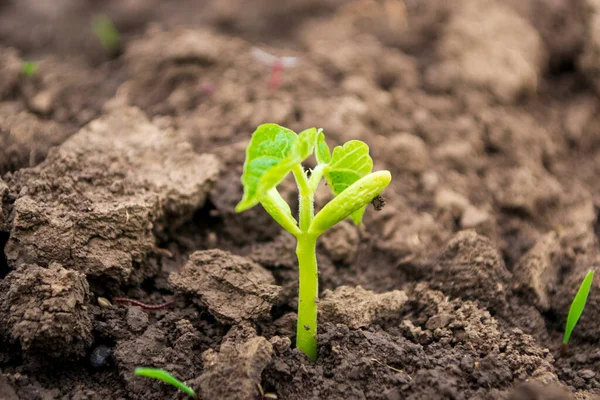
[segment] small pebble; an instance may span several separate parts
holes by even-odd
[[[128,326],[130,327],[132,331],[136,332],[140,332],[146,328],[148,324],[148,315],[139,307],[129,307],[126,318]]]
[[[102,368],[106,366],[109,360],[112,355],[112,351],[109,347],[104,345],[100,345],[93,350],[90,355],[90,363],[93,368]]]
[[[97,302],[100,307],[107,308],[112,307],[112,306],[111,302],[107,299],[103,297],[98,297]]]

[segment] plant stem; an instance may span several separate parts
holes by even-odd
[[[301,166],[298,165],[294,167],[293,172],[295,178],[299,189],[299,208],[300,230],[303,232],[307,232],[312,222],[314,216],[313,191]]]
[[[302,351],[312,360],[316,360],[317,354],[317,343],[316,339],[317,327],[318,276],[316,253],[316,236],[304,232],[298,239],[296,252],[299,265],[299,297],[296,347]]]

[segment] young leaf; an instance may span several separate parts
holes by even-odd
[[[281,196],[276,188],[272,188],[261,198],[260,203],[270,216],[283,227],[287,231],[296,237],[301,234],[298,223],[292,215],[290,207]]]
[[[584,309],[593,280],[594,270],[590,270],[586,275],[571,304],[569,311],[563,340],[563,344],[567,345],[573,330],[577,323]]]
[[[315,148],[315,156],[318,164],[328,164],[331,160],[331,156],[329,147],[325,140],[324,134],[320,128],[317,135],[317,140]]]
[[[298,147],[298,151],[301,158],[303,160],[305,159],[313,153],[314,148],[317,137],[317,132],[316,128],[310,128],[301,132],[298,136],[298,141],[296,145]]]
[[[116,27],[108,17],[104,16],[97,16],[93,18],[92,24],[92,28],[95,34],[101,43],[104,49],[110,52],[116,52],[120,47],[120,35]]]
[[[21,71],[24,76],[29,77],[33,76],[37,71],[39,65],[35,62],[29,61],[24,61],[22,65]]]
[[[183,383],[165,371],[161,369],[145,368],[135,368],[135,375],[147,377],[157,379],[169,384],[173,386],[182,391],[192,398],[196,398],[196,394],[193,389]]]
[[[334,195],[338,195],[351,185],[372,171],[373,162],[369,154],[369,148],[364,142],[356,140],[352,140],[341,146],[337,146],[334,150],[329,164],[324,170],[324,176]],[[349,215],[356,225],[360,224],[367,205],[366,204]]]
[[[259,126],[253,134],[246,151],[246,158],[241,179],[244,189],[244,196],[236,207],[236,211],[240,212],[250,208],[257,204],[267,191],[277,186],[291,170],[293,166],[301,161],[299,150],[296,144],[298,137],[294,132],[275,124],[264,124]]]
[[[368,204],[391,182],[391,175],[389,171],[377,171],[366,176],[358,180],[324,206],[314,218],[309,229],[310,233],[318,236],[337,223]]]

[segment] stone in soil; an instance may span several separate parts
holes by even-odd
[[[180,272],[171,274],[169,281],[176,292],[183,293],[202,305],[219,321],[226,324],[238,323],[244,320],[268,319],[272,305],[277,303],[280,290],[270,272],[249,259],[220,250],[207,250],[193,253],[186,264],[181,268]]]
[[[237,400],[245,400],[255,398],[258,394],[257,386],[261,381],[262,372],[272,359],[273,345],[263,337],[257,335],[255,329],[243,323],[232,328],[223,341],[218,352],[210,349],[203,353],[204,371],[197,381],[203,398],[213,398]]]
[[[109,278],[117,282],[139,282],[156,271],[149,257],[155,249],[157,235],[182,223],[203,205],[218,173],[218,162],[213,155],[198,155],[173,131],[160,129],[150,123],[144,114],[136,108],[120,107],[86,126],[50,154],[43,163],[33,168],[20,170],[12,175],[7,182],[16,199],[13,205],[10,238],[5,250],[10,265],[14,267],[26,263],[48,264],[59,261],[65,268],[78,270],[89,276]]]
[[[60,264],[54,263],[47,268],[25,264],[10,272],[0,283],[0,334],[11,342],[18,342],[26,354],[59,358],[75,358],[83,355],[92,342],[92,321],[87,308],[90,298],[89,286],[83,274],[63,268]]]

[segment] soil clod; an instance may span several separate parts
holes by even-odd
[[[272,305],[278,300],[280,288],[274,285],[274,279],[271,273],[248,259],[219,250],[208,250],[193,253],[187,263],[182,267],[180,272],[172,274],[169,281],[176,291],[187,295],[207,308],[212,315],[223,323],[238,323],[244,320],[252,320],[268,318]]]

